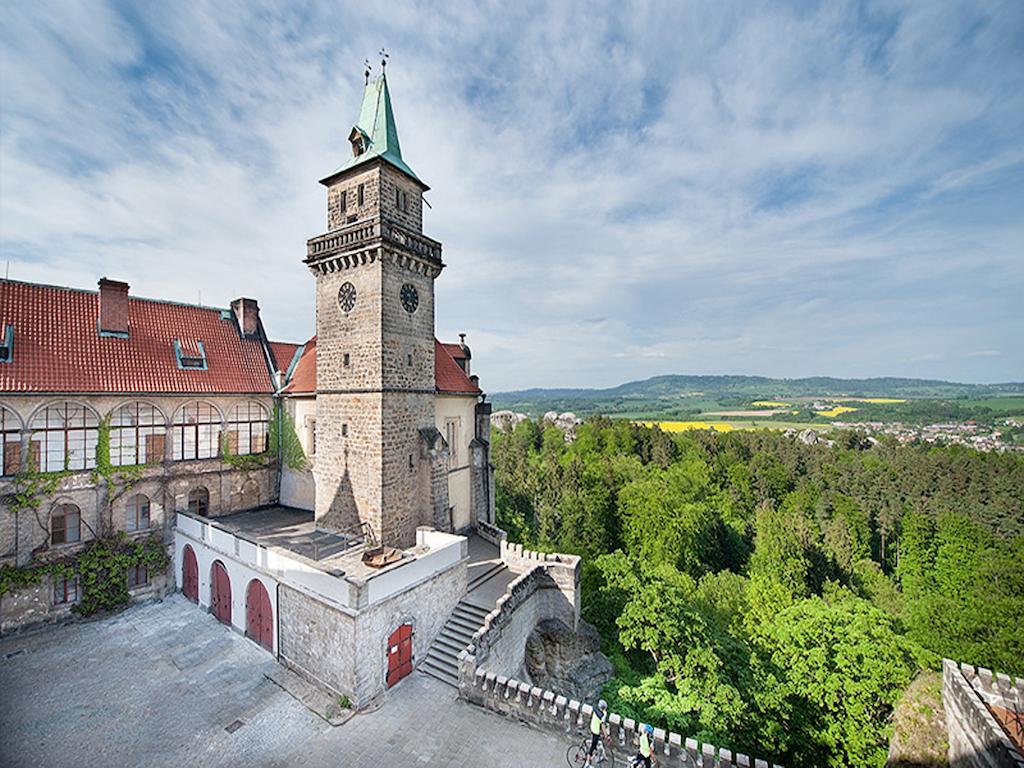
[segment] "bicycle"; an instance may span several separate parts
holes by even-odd
[[[604,736],[599,740],[590,764],[594,768],[611,768],[614,764],[614,757],[611,747],[611,740],[609,736]],[[586,763],[591,739],[590,735],[585,735],[579,744],[574,744],[568,748],[566,758],[570,768],[583,768]]]

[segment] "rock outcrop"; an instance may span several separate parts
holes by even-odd
[[[614,671],[611,662],[600,651],[600,640],[597,630],[590,624],[580,620],[578,631],[574,632],[564,623],[556,619],[541,621],[527,638],[524,665],[527,679],[535,686],[552,690],[567,696],[588,702],[597,699],[602,687],[612,676]]]

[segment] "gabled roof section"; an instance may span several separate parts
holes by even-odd
[[[0,279],[0,317],[16,329],[13,360],[0,366],[0,393],[95,393],[272,394],[275,389],[268,367],[262,340],[242,337],[231,310],[128,297],[129,336],[116,338],[96,333],[100,299],[95,292]],[[206,368],[179,368],[178,350],[202,356]]]
[[[435,339],[435,387],[438,394],[448,394],[474,396],[482,394],[482,390],[463,370],[443,345]],[[316,394],[316,335],[306,343],[283,393],[293,395]]]
[[[351,158],[321,180],[325,184],[339,174],[376,158],[381,158],[427,188],[411,168],[407,165],[402,157],[386,76],[382,74],[379,78],[367,82],[358,119],[349,136],[350,142],[358,132],[362,136],[363,151]]]
[[[482,394],[482,390],[466,373],[449,352],[445,345],[435,339],[435,385],[439,393],[475,395]]]
[[[277,370],[286,374],[289,373],[297,355],[302,350],[302,345],[294,343],[274,341],[268,341],[272,353]]]

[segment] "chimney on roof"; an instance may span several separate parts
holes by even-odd
[[[236,317],[241,333],[243,337],[253,337],[258,334],[259,324],[259,309],[257,300],[249,298],[238,298],[231,302],[231,307]]]
[[[111,280],[103,276],[98,282],[99,290],[99,304],[98,329],[101,335],[127,336],[129,331],[128,310],[128,296],[129,286],[126,282]]]
[[[463,360],[461,361],[461,365],[468,376],[471,372],[471,362],[472,357],[471,350],[465,342],[466,333],[459,333],[460,342],[459,342],[463,355]]]

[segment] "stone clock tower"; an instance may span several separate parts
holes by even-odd
[[[428,188],[402,159],[386,77],[367,81],[359,117],[348,137],[352,157],[319,182],[327,187],[327,232],[308,241],[305,263],[316,278],[317,335],[316,450],[314,473],[316,488],[315,513],[317,526],[350,534],[361,534],[382,544],[404,547],[414,544],[417,525],[442,523],[447,515],[446,447],[435,426],[434,280],[443,268],[440,243],[422,235],[422,195]]]

